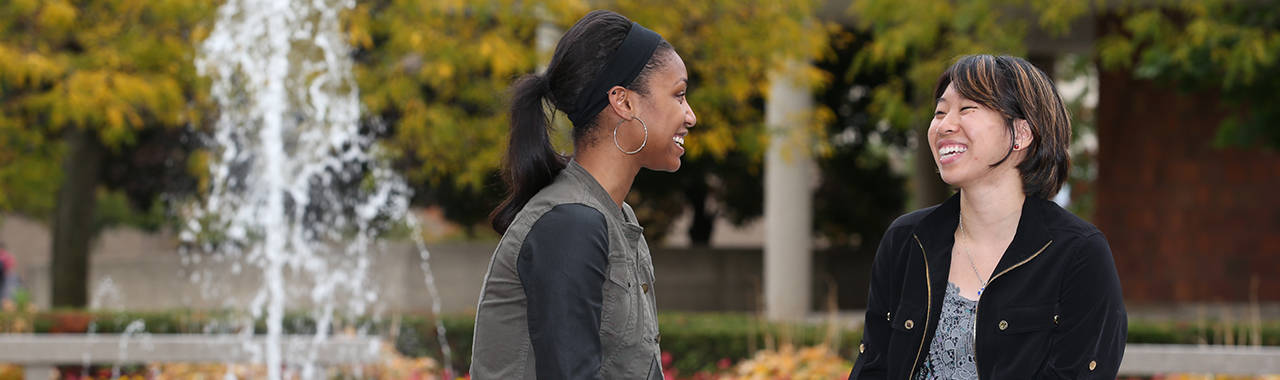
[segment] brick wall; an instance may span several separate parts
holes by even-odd
[[[1214,133],[1226,112],[1213,93],[1188,94],[1150,81],[1136,80],[1124,73],[1101,73],[1097,123],[1099,142],[1095,223],[1108,236],[1129,303],[1249,301],[1252,279],[1258,281],[1258,295],[1262,301],[1280,301],[1280,154],[1213,147]]]

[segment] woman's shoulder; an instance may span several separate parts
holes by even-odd
[[[542,199],[535,199],[528,203],[517,215],[513,222],[513,226],[518,224],[528,229],[537,224],[551,224],[568,226],[585,227],[598,225],[603,226],[607,224],[604,214],[596,207],[586,202],[562,199],[558,200]]]
[[[891,233],[899,231],[911,231],[924,220],[926,216],[930,214],[941,205],[935,205],[906,213],[898,217],[892,222],[887,230],[887,233]]]
[[[1055,240],[1069,240],[1102,238],[1102,232],[1098,227],[1078,216],[1054,202],[1038,198],[1028,197],[1028,200],[1034,200],[1040,210],[1039,216],[1043,224]]]
[[[558,240],[571,240],[584,237],[599,238],[607,237],[607,227],[605,217],[599,210],[581,203],[563,203],[554,206],[538,216],[531,227],[530,236],[543,236]]]
[[[1041,211],[1039,215],[1052,240],[1052,246],[1051,251],[1057,252],[1056,255],[1077,265],[1098,268],[1107,268],[1114,273],[1114,266],[1112,254],[1109,243],[1103,232],[1096,226],[1053,202],[1045,200],[1037,200],[1040,204]]]

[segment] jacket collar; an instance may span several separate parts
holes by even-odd
[[[638,236],[643,229],[638,224],[632,208],[624,202],[621,208],[617,207],[612,198],[597,180],[584,168],[571,158],[562,171],[562,176],[566,176],[570,180],[579,184],[581,188],[585,189],[589,196],[598,203],[608,218],[620,221],[629,237],[633,235]]]
[[[958,191],[947,200],[930,211],[913,230],[913,234],[920,240],[920,244],[925,251],[929,260],[931,272],[936,272],[944,278],[949,268],[952,248],[954,244],[954,234],[959,222],[960,202],[960,193]],[[1032,257],[1051,241],[1052,237],[1047,228],[1044,220],[1045,208],[1053,205],[1046,200],[1028,196],[1024,202],[1014,238],[992,273],[993,277],[1013,266]]]

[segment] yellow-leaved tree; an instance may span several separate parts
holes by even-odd
[[[13,202],[49,202],[52,206],[52,305],[56,307],[83,307],[87,304],[88,250],[94,232],[94,208],[106,160],[131,145],[147,130],[181,127],[194,118],[190,102],[200,96],[192,63],[194,41],[201,39],[202,29],[198,25],[211,15],[215,4],[210,0],[14,0],[0,3],[0,129],[0,206],[32,206]]]
[[[349,39],[357,49],[357,77],[371,122],[386,128],[390,144],[419,190],[431,201],[445,206],[447,216],[468,226],[476,226],[500,200],[503,190],[496,174],[506,147],[507,126],[506,89],[518,76],[533,72],[550,58],[545,51],[540,55],[535,38],[541,25],[564,31],[593,8],[612,9],[662,34],[684,59],[692,77],[689,100],[700,120],[689,140],[685,167],[662,182],[670,186],[638,187],[633,196],[649,198],[648,205],[665,205],[666,210],[649,210],[649,217],[679,212],[685,203],[662,200],[687,199],[701,206],[707,197],[709,173],[717,166],[739,168],[742,175],[756,175],[767,142],[762,113],[770,72],[786,61],[810,62],[826,51],[827,26],[813,17],[819,2],[810,0],[789,2],[712,0],[680,0],[661,4],[630,0],[608,1],[558,0],[526,1],[504,0],[486,2],[381,0],[360,3],[349,15]],[[806,65],[805,75],[820,83],[824,78],[821,71]],[[554,123],[563,135],[570,126],[562,114]],[[558,145],[567,153],[566,138],[561,138]],[[664,228],[649,228],[661,234]]]

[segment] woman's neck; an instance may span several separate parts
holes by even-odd
[[[639,170],[639,166],[633,160],[619,152],[602,151],[601,149],[587,149],[577,149],[574,160],[586,170],[604,189],[610,196],[614,203],[621,207]]]
[[[1022,208],[1026,198],[1021,185],[1021,179],[1015,172],[1013,178],[972,185],[962,188],[960,212],[965,234],[972,239],[988,242],[1004,242],[1011,241],[1016,232],[1020,220]]]

